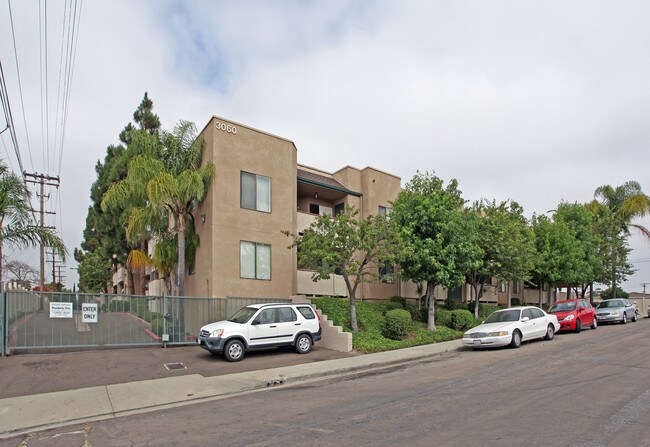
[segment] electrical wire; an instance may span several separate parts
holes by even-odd
[[[22,85],[19,67],[18,56],[14,27],[13,16],[11,6],[11,0],[8,0],[9,13],[14,51],[14,55],[16,64],[16,68],[20,99],[22,112],[24,128],[30,162],[32,171],[33,171],[34,167],[32,155],[31,147],[26,119],[25,108],[23,96]]]

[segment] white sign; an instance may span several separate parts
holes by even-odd
[[[73,318],[73,304],[70,302],[50,302],[50,318]]]
[[[82,303],[82,323],[98,323],[98,308],[97,303]]]

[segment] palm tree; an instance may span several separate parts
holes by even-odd
[[[616,236],[625,239],[629,236],[631,229],[636,229],[643,235],[650,239],[650,230],[643,226],[632,223],[633,219],[645,216],[650,213],[650,197],[642,192],[640,184],[635,181],[628,181],[622,185],[615,187],[608,185],[599,186],[595,191],[595,199],[592,205],[596,208],[601,207],[607,210],[613,217],[616,221],[618,226]],[[616,276],[617,262],[616,249],[613,249],[611,261],[612,283],[611,291],[616,291]]]
[[[215,174],[214,164],[210,162],[200,167],[204,140],[196,138],[196,128],[193,123],[181,120],[172,133],[163,132],[161,139],[162,147],[160,160],[151,155],[142,155],[134,157],[129,163],[127,177],[123,180],[111,186],[104,196],[102,207],[124,206],[135,197],[137,191],[146,191],[146,201],[133,207],[129,216],[127,231],[127,237],[136,234],[141,234],[148,227],[152,233],[162,237],[167,231],[177,238],[177,265],[176,280],[178,287],[176,294],[184,297],[184,279],[186,248],[186,236],[189,220],[193,219],[192,213],[197,209],[205,197]],[[161,219],[166,225],[160,225]]]
[[[22,181],[0,160],[0,260],[5,243],[17,247],[35,246],[41,244],[50,247],[64,259],[67,253],[63,240],[51,229],[34,225],[32,219],[32,210],[30,202],[30,192]],[[2,266],[0,262],[0,289],[2,286]]]

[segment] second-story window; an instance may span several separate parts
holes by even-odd
[[[250,209],[265,212],[271,212],[271,179],[268,177],[249,173],[241,171],[241,194],[240,198],[241,208]]]
[[[391,208],[383,206],[379,206],[378,209],[378,214],[379,216],[388,218],[390,214]]]

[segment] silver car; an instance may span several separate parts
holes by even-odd
[[[615,298],[602,301],[596,307],[596,317],[599,324],[601,323],[620,322],[624,324],[631,320],[632,321],[637,321],[637,318],[635,306],[629,301],[623,298]]]

